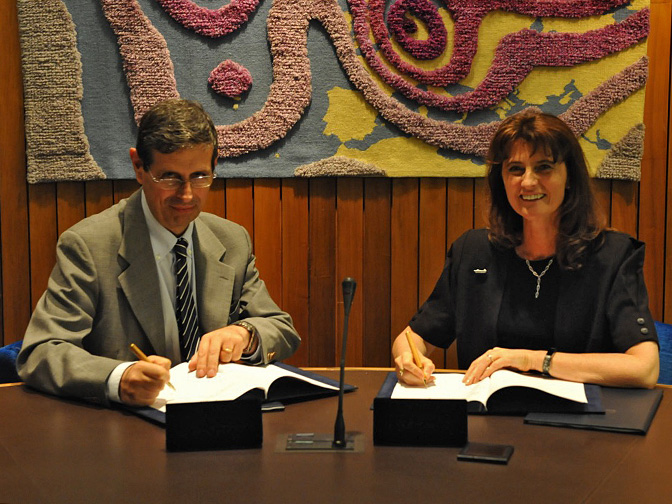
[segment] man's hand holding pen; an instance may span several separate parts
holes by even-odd
[[[124,372],[121,379],[119,388],[120,398],[124,403],[142,406],[152,404],[155,400],[161,390],[169,383],[171,363],[169,359],[159,356],[151,355],[145,360],[140,360],[127,368]]]

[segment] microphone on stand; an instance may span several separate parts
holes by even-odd
[[[347,443],[345,437],[345,427],[342,408],[343,406],[345,361],[347,345],[347,339],[349,315],[352,302],[356,288],[356,281],[350,277],[346,277],[342,283],[344,306],[344,320],[342,340],[342,348],[341,352],[340,369],[339,397],[337,415],[335,423],[333,445],[336,448],[345,448]]]
[[[363,439],[361,433],[352,433],[346,436],[343,415],[343,407],[345,363],[349,314],[356,287],[356,282],[352,277],[347,277],[342,281],[344,308],[344,318],[340,367],[340,375],[337,416],[335,421],[333,438],[331,434],[309,433],[301,433],[289,434],[286,439],[284,451],[309,451],[318,452],[341,451],[348,453],[363,452]]]

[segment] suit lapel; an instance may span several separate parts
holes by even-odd
[[[132,311],[153,347],[154,353],[158,355],[165,355],[166,351],[163,317],[157,267],[154,258],[148,230],[142,209],[140,191],[136,191],[129,199],[123,214],[123,234],[118,256],[128,264],[119,276],[119,283]]]
[[[228,323],[234,284],[235,274],[234,268],[224,262],[226,249],[219,239],[198,217],[195,221],[194,238],[194,251],[196,270],[197,299],[200,325],[204,333],[226,326]]]

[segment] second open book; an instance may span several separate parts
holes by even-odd
[[[463,374],[453,373],[434,373],[435,382],[425,387],[412,387],[397,383],[391,395],[391,399],[450,399],[465,400],[471,403],[477,403],[477,407],[469,407],[472,412],[484,411],[508,413],[522,413],[535,410],[542,411],[549,409],[554,411],[558,409],[562,411],[574,409],[582,412],[591,411],[598,412],[603,411],[599,397],[594,397],[595,388],[599,394],[599,388],[579,383],[522,374],[507,370],[500,370],[477,384],[469,385],[462,384]]]

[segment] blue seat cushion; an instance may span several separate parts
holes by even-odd
[[[22,341],[19,341],[0,348],[0,383],[7,383],[20,382],[21,380],[16,369],[16,359],[22,345]]]
[[[672,385],[672,324],[670,324],[655,322],[656,330],[658,335],[660,351],[660,371],[658,383]]]

